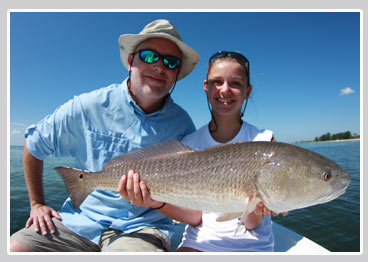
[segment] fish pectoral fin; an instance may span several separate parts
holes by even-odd
[[[241,217],[243,213],[241,212],[237,212],[235,213],[223,213],[215,220],[218,222],[223,222],[227,221]]]
[[[244,225],[245,223],[246,216],[250,213],[249,212],[247,209],[243,214],[242,212],[241,218],[238,223],[238,225],[234,233],[234,236],[238,233],[240,226]]]
[[[246,208],[244,212],[222,213],[216,220],[218,222],[222,222],[227,221],[241,217],[241,221],[240,219],[241,224],[243,224],[246,217],[249,213],[253,211],[255,204],[260,200],[256,197],[258,196],[257,192],[252,192],[249,197],[247,203]]]
[[[255,206],[258,201],[258,195],[256,192],[252,192],[250,195],[249,200],[248,198],[248,203],[244,212],[242,213],[241,218],[238,223],[238,225],[234,233],[234,237],[236,235],[240,227],[241,226],[245,224],[245,222],[247,215],[253,211]]]

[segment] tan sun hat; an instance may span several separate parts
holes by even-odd
[[[121,60],[124,66],[129,70],[128,55],[134,52],[137,46],[142,42],[149,39],[154,38],[164,38],[169,40],[173,42],[177,45],[180,50],[182,54],[182,68],[178,76],[178,80],[182,79],[192,71],[200,59],[200,55],[189,46],[183,42],[175,27],[170,22],[166,20],[160,19],[152,22],[145,26],[143,30],[138,34],[124,34],[119,37],[120,53]]]

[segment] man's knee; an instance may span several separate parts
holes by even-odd
[[[31,250],[25,246],[25,245],[18,241],[12,238],[10,238],[10,252],[31,252]]]
[[[125,234],[124,232],[117,230],[107,230],[102,234],[100,243],[102,252],[165,252],[170,251],[170,242],[168,238],[165,234],[154,228],[145,228],[130,234]]]

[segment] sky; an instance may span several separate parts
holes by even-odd
[[[107,86],[114,83],[121,83],[129,74],[120,61],[118,39],[121,34],[139,33],[145,25],[156,19],[166,19],[171,21],[176,27],[183,40],[200,54],[201,58],[198,64],[191,74],[178,82],[172,95],[174,101],[184,108],[192,118],[197,129],[211,121],[203,86],[207,71],[209,56],[220,50],[240,51],[250,60],[250,80],[253,90],[243,119],[259,128],[273,130],[277,141],[291,143],[303,140],[312,140],[328,132],[332,134],[348,131],[360,134],[361,85],[360,62],[360,12],[251,12],[246,10],[218,12],[207,12],[191,10],[183,12],[133,12],[129,11],[111,12],[10,12],[10,20],[9,87],[10,93],[10,145],[24,145],[24,130],[30,125],[36,123],[74,96]]]

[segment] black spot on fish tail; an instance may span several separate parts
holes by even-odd
[[[62,178],[69,194],[74,208],[77,209],[87,197],[93,190],[86,186],[86,184],[84,180],[86,171],[65,167],[58,167],[54,168],[59,174]]]

